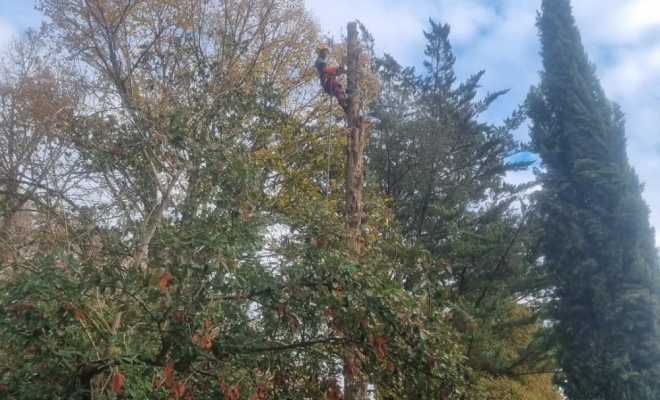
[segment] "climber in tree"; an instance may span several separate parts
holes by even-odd
[[[322,86],[325,92],[334,96],[335,96],[340,106],[346,111],[348,104],[348,99],[341,86],[336,80],[336,77],[345,73],[344,68],[328,64],[326,60],[329,53],[329,46],[323,43],[317,46],[316,49],[318,56],[315,65],[317,69]]]

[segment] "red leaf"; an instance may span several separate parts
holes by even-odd
[[[196,345],[198,342],[198,335],[196,334],[195,333],[192,337],[192,343]]]
[[[158,389],[158,388],[160,385],[159,378],[157,374],[158,373],[154,373],[152,380],[152,389]]]
[[[211,326],[211,322],[209,320],[205,320],[203,323],[203,328],[204,330],[208,330]]]
[[[172,373],[174,369],[174,361],[170,359],[164,368],[165,383],[168,388],[173,386],[173,377]]]
[[[164,291],[166,289],[168,282],[172,277],[171,273],[169,272],[167,272],[161,276],[159,280],[159,287],[161,291]]]
[[[372,338],[370,334],[370,336],[369,340],[372,345],[374,348],[376,355],[376,357],[378,361],[382,361],[384,359],[386,352],[387,346],[386,348],[385,339],[381,337]]]
[[[204,335],[202,339],[201,346],[203,348],[208,349],[212,347],[212,341],[210,336],[208,335]]]
[[[235,384],[233,387],[228,390],[225,390],[223,393],[225,399],[230,400],[238,400],[240,397],[239,385]]]
[[[184,381],[178,381],[176,386],[171,389],[171,391],[177,398],[183,394],[185,390],[185,386],[183,382]]]
[[[120,373],[119,372],[115,372],[111,378],[110,387],[114,394],[118,394],[124,382],[124,376]]]

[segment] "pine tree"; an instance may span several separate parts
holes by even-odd
[[[514,139],[512,133],[522,121],[525,113],[517,111],[501,125],[482,124],[477,121],[479,115],[507,91],[498,91],[481,99],[476,98],[483,70],[463,82],[457,82],[454,73],[455,58],[449,39],[450,27],[431,20],[425,52],[425,75],[418,77],[412,68],[404,68],[388,55],[375,61],[384,89],[371,106],[375,128],[370,138],[369,167],[375,183],[391,200],[390,204],[407,242],[419,252],[396,253],[408,261],[400,279],[411,293],[421,299],[432,298],[435,307],[452,311],[445,316],[461,334],[461,344],[467,365],[474,371],[467,379],[471,385],[471,399],[483,392],[494,398],[523,399],[538,398],[531,386],[539,388],[550,398],[557,395],[548,378],[554,368],[539,331],[541,314],[534,303],[547,285],[545,273],[537,266],[535,244],[538,240],[536,219],[526,209],[523,216],[512,210],[512,204],[523,196],[524,187],[509,185],[503,179],[506,172],[525,168],[529,163],[508,161],[525,148]],[[514,313],[516,301],[524,298],[530,307],[531,313],[523,317]],[[514,385],[518,390],[499,393],[500,389]],[[520,329],[529,333],[520,338]],[[521,375],[529,379],[523,383]],[[515,336],[518,340],[506,342]]]
[[[532,120],[531,138],[534,150],[540,154],[543,163],[541,205],[546,220],[545,263],[555,278],[556,294],[553,310],[556,321],[554,332],[558,345],[559,379],[569,399],[637,400],[656,399],[660,396],[660,319],[657,251],[654,246],[654,232],[648,221],[649,210],[641,195],[642,187],[625,154],[624,120],[621,111],[607,99],[584,49],[573,17],[569,0],[544,0],[536,23],[540,33],[544,69],[540,85],[532,89],[528,99],[529,115]]]

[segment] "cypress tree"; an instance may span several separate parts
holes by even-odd
[[[640,400],[660,398],[660,330],[658,263],[653,230],[648,219],[649,210],[641,195],[642,187],[626,156],[624,118],[618,106],[607,99],[582,45],[569,0],[543,0],[537,23],[540,34],[544,70],[538,87],[532,89],[528,98],[528,112],[532,122],[531,132],[532,146],[541,157],[544,170],[540,176],[543,187],[540,205],[546,221],[545,263],[555,280],[556,288],[553,306],[558,362],[561,372],[557,377],[569,399]]]

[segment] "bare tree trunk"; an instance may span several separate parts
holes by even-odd
[[[161,220],[164,212],[171,198],[172,191],[178,182],[181,172],[177,172],[173,177],[165,192],[162,195],[161,203],[151,216],[146,220],[146,229],[138,245],[132,264],[132,268],[138,269],[148,252],[150,243]],[[111,327],[111,334],[115,335],[121,323],[122,312],[118,311],[115,315]],[[106,358],[110,358],[114,350],[115,341],[111,339],[108,343],[105,354]],[[118,283],[119,287],[123,287],[120,280]]]
[[[347,61],[347,89],[349,93],[353,93],[347,111],[348,125],[349,129],[347,150],[346,195],[345,203],[348,226],[347,248],[357,256],[361,256],[361,246],[360,242],[361,232],[362,206],[363,208],[362,197],[364,173],[363,155],[364,151],[366,130],[367,125],[361,112],[362,106],[362,100],[359,94],[357,82],[359,75],[358,69],[359,51],[356,22],[350,22],[348,26]]]
[[[357,79],[359,78],[358,64],[360,53],[358,41],[358,34],[356,22],[350,22],[347,26],[347,91],[352,95],[347,111],[347,115],[349,131],[348,136],[347,157],[345,211],[347,220],[347,233],[346,242],[348,250],[356,257],[361,257],[361,225],[363,204],[362,199],[364,172],[363,155],[368,124],[364,120],[364,116],[362,112],[362,100],[358,91]],[[359,371],[358,365],[362,365],[363,357],[358,347],[349,345],[344,356],[345,369],[344,374],[344,400],[362,400],[367,399],[367,389],[368,381]]]
[[[147,253],[149,248],[149,245],[158,225],[169,202],[171,197],[171,193],[174,187],[178,182],[181,172],[175,174],[166,190],[162,195],[162,199],[160,204],[153,214],[147,221],[148,221],[145,232],[141,239],[137,249],[136,254],[133,260],[132,267],[136,269],[140,267],[142,260]]]

